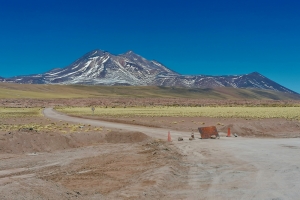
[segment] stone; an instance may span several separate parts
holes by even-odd
[[[236,137],[238,137],[238,135],[236,133],[232,134]]]
[[[211,135],[211,139],[216,139],[218,137],[215,135]]]
[[[182,137],[178,137],[178,141],[183,141],[183,138]]]
[[[212,126],[208,127],[199,127],[198,129],[201,135],[202,140],[203,139],[207,139],[211,138],[212,135],[218,136],[218,132],[215,126]]]
[[[194,140],[194,138],[190,137],[189,140]]]

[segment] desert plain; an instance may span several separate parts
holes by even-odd
[[[295,97],[269,91],[223,89],[189,90],[174,88],[140,87],[119,87],[27,85],[9,84],[0,84],[0,199],[279,199],[300,199],[300,162],[297,158],[300,148],[300,106],[300,101]],[[221,139],[201,139],[197,127],[216,126]],[[225,137],[229,128],[239,137]],[[195,136],[195,140],[188,140],[192,132]],[[170,132],[172,141],[167,141],[168,132]],[[177,141],[177,137],[182,137],[184,141]]]

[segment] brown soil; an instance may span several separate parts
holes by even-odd
[[[130,143],[141,142],[147,140],[149,137],[146,135],[142,133],[138,132],[111,132],[105,135],[105,140],[110,143]]]
[[[172,144],[153,139],[141,132],[121,131],[117,129],[105,129],[101,131],[93,131],[94,126],[90,129],[85,128],[81,131],[73,133],[62,133],[54,131],[38,131],[30,128],[13,131],[0,131],[0,199],[114,199],[164,199],[164,188],[171,192],[179,187],[185,187],[186,183],[182,182],[175,174],[180,173],[187,173],[188,168],[179,165],[183,157]],[[36,122],[43,124],[55,123],[63,128],[65,123],[40,117],[32,117],[34,118],[2,119],[5,124],[22,124]],[[170,193],[169,197],[174,196]]]
[[[6,200],[15,199],[160,199],[233,199],[238,198],[255,199],[289,199],[300,197],[295,188],[299,187],[299,162],[295,158],[300,144],[297,139],[293,140],[279,139],[227,138],[223,137],[219,140],[199,140],[197,135],[195,140],[191,141],[187,140],[184,134],[184,142],[177,142],[174,136],[172,144],[148,136],[143,133],[134,131],[123,131],[119,129],[108,129],[104,127],[102,131],[95,131],[95,126],[87,126],[72,133],[63,133],[66,122],[47,119],[43,117],[26,118],[19,119],[1,119],[2,123],[13,125],[35,123],[43,125],[54,123],[60,128],[54,130],[44,131],[25,129],[10,131],[0,130],[0,199]],[[232,133],[250,137],[300,137],[300,122],[282,119],[229,119],[198,117],[191,118],[169,117],[137,117],[135,118],[121,118],[117,119],[105,118],[105,120],[154,127],[159,127],[169,130],[177,130],[177,133],[198,132],[197,127],[215,125],[219,131],[226,133],[229,126]],[[284,188],[287,194],[280,194],[280,188]],[[78,122],[73,124],[79,126]]]
[[[146,135],[139,132],[120,132],[114,131],[106,133],[89,132],[89,133],[82,132],[69,134],[52,133],[38,132],[34,130],[30,130],[26,131],[22,130],[20,131],[4,133],[0,134],[0,153],[12,153],[16,154],[25,153],[50,152],[58,150],[68,149],[73,148],[77,148],[91,145],[105,143],[135,143],[144,141],[150,138]]]
[[[183,158],[173,146],[160,141],[150,140],[146,142],[136,143],[115,143],[104,143],[87,147],[75,148],[67,150],[60,150],[46,153],[26,154],[21,155],[9,154],[0,154],[0,199],[108,199],[162,199],[166,188],[170,191],[175,190],[179,186],[184,187],[185,184],[180,181],[178,176],[173,175],[177,173],[187,172],[188,169],[180,166],[180,160]]]
[[[18,130],[6,130],[0,129],[0,153],[6,153],[21,154],[26,153],[49,152],[54,152],[52,151],[88,146],[96,144],[109,143],[135,143],[147,140],[149,137],[143,133],[139,132],[128,132],[117,129],[108,129],[103,126],[101,130],[96,130],[97,127],[86,124],[82,128],[81,124],[73,123],[66,123],[62,121],[51,120],[44,117],[23,117],[21,118],[7,118],[1,119],[1,123],[6,125],[9,127],[13,127],[16,125],[32,125],[37,124],[44,127],[50,124],[55,124],[55,129],[51,130],[44,129],[42,130],[37,130],[34,128],[22,128]],[[67,125],[72,125],[77,128],[75,132],[71,132]],[[65,134],[60,132],[65,131]]]
[[[300,122],[297,120],[290,120],[278,118],[268,119],[257,119],[225,118],[195,117],[142,117],[128,117],[120,118],[116,119],[111,117],[81,117],[84,118],[95,119],[107,121],[112,122],[123,123],[136,125],[140,125],[149,127],[162,128],[173,130],[189,132],[199,133],[198,127],[212,126],[216,126],[218,131],[221,132],[227,133],[229,127],[231,130],[231,134],[235,133],[241,136],[250,137],[270,137],[287,138],[291,138],[300,137]]]

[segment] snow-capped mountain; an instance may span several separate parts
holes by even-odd
[[[102,85],[129,85],[144,86],[148,85],[161,86],[168,86],[194,88],[229,87],[240,88],[251,88],[266,89],[290,93],[295,93],[295,92],[284,87],[256,72],[243,75],[221,76],[213,76],[201,75],[191,76],[178,74],[157,61],[151,60],[147,60],[131,51],[118,55],[114,55],[102,50],[95,50],[88,53],[74,62],[70,65],[64,68],[57,68],[42,74],[23,76],[18,76],[6,79],[0,81],[8,82],[36,84],[79,84]]]

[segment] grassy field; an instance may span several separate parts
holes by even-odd
[[[57,108],[58,111],[71,115],[80,116],[99,116],[103,117],[107,116],[114,117],[132,117],[136,116],[165,117],[198,117],[203,116],[208,117],[241,118],[276,118],[295,119],[300,120],[300,107],[147,107],[111,108],[106,108],[96,107],[93,115],[91,108],[87,107],[64,107],[62,108]]]
[[[70,133],[80,131],[100,131],[103,129],[99,127],[92,127],[88,125],[84,128],[80,128],[81,124],[72,124],[61,122],[53,122],[50,120],[43,117],[42,110],[41,108],[10,108],[0,107],[0,131],[16,131],[22,129],[32,130],[37,131],[48,131],[64,133]]]
[[[16,99],[25,98],[38,99],[61,98],[80,98],[103,97],[116,98],[114,97],[147,98],[182,98],[205,99],[242,99],[257,100],[264,99],[281,100],[300,99],[298,95],[282,93],[268,90],[246,89],[226,88],[224,87],[220,88],[194,89],[148,86],[95,86],[73,85],[44,85],[30,84],[26,85],[22,84],[0,83],[0,98],[5,99]]]
[[[42,116],[41,110],[43,109],[39,108],[10,108],[0,107],[0,119],[16,118],[29,117],[37,117]]]
[[[89,126],[89,125],[83,128],[79,128],[81,127],[81,125],[65,123],[54,123],[44,124],[32,123],[28,123],[26,124],[0,124],[0,131],[13,131],[24,130],[43,131],[47,132],[66,133],[71,133],[81,131],[81,132],[98,131],[102,131],[103,129],[104,128],[98,127],[93,127]]]

